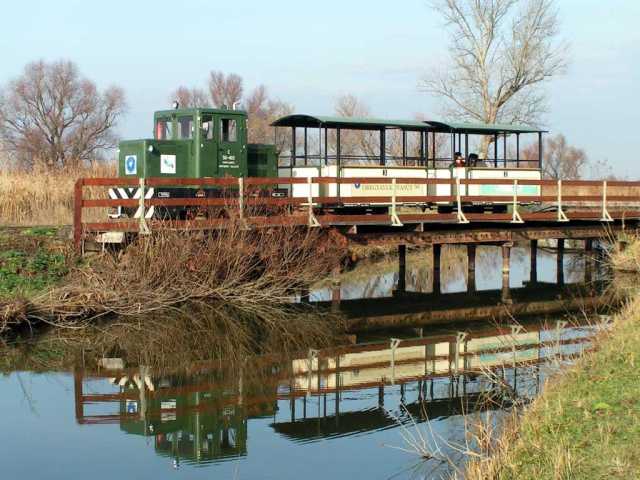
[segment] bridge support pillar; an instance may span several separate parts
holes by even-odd
[[[585,275],[584,279],[585,283],[590,284],[593,280],[594,264],[593,247],[593,239],[585,239],[584,266]]]
[[[398,277],[397,292],[403,294],[406,290],[406,245],[398,245]]]
[[[512,303],[511,294],[509,285],[510,275],[510,256],[512,244],[510,243],[506,243],[501,246],[502,252],[502,284],[501,299],[503,303]]]
[[[564,253],[565,243],[564,239],[558,239],[557,242],[557,285],[564,285]]]
[[[337,311],[340,309],[341,297],[341,278],[340,280],[341,266],[337,266],[333,268],[332,277],[332,288],[331,297],[332,307],[332,311]]]
[[[537,274],[537,258],[538,240],[530,240],[530,276],[529,283],[533,284],[537,283],[538,279]]]
[[[440,266],[441,266],[441,244],[434,244],[432,248],[433,254],[433,293],[437,294],[441,293]]]
[[[476,292],[476,277],[475,273],[476,259],[476,245],[470,243],[467,247],[468,264],[467,281],[467,288],[468,292]]]

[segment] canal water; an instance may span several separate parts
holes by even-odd
[[[556,315],[518,320],[517,326],[486,323],[446,325],[418,330],[384,331],[355,336],[355,343],[309,351],[283,358],[252,357],[235,364],[207,360],[178,370],[126,363],[116,356],[102,360],[101,367],[80,363],[69,371],[34,370],[8,371],[0,375],[1,449],[2,479],[204,479],[442,478],[464,464],[469,427],[475,420],[496,421],[516,404],[525,404],[537,396],[546,378],[590,345],[590,339],[600,327],[601,315]],[[365,263],[343,276],[343,298],[391,296],[397,282],[394,260]],[[477,289],[500,289],[501,255],[497,249],[478,251]],[[430,291],[424,251],[407,255],[407,291]],[[522,287],[529,278],[528,249],[513,248],[511,287]],[[555,253],[543,250],[538,255],[539,282],[553,282],[557,278]],[[444,293],[465,290],[465,269],[453,267],[443,270],[442,285]],[[565,255],[565,282],[576,284],[584,280],[584,261],[578,255]],[[436,458],[425,461],[413,451],[406,439],[419,439]],[[330,299],[329,288],[320,285],[311,292],[312,300]]]

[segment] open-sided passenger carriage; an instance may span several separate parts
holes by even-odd
[[[395,121],[366,118],[348,118],[302,115],[289,115],[274,121],[273,127],[289,127],[291,148],[288,155],[280,153],[279,170],[280,177],[385,178],[412,179],[482,179],[541,180],[542,138],[545,131],[525,126],[492,125],[430,121]],[[367,183],[355,182],[305,185],[294,185],[288,193],[294,197],[326,197],[336,199],[335,204],[319,205],[340,212],[358,209],[378,210],[388,205],[377,201],[373,197],[390,197],[394,192],[399,205],[437,208],[441,211],[451,211],[453,204],[451,198],[457,194],[456,189],[460,189],[460,193],[477,199],[464,205],[466,210],[506,210],[506,201],[491,201],[491,197],[508,196],[514,193],[513,183],[453,185],[452,184]],[[377,150],[377,155],[348,152],[343,151],[344,133],[356,131],[360,139],[366,138],[370,151],[373,143]],[[522,135],[533,136],[537,146],[537,158],[521,159],[521,139]],[[517,185],[517,193],[521,204],[526,202],[526,196],[540,196],[540,185]],[[483,140],[492,146],[493,157],[484,158],[475,150]],[[395,135],[397,152],[390,152],[389,135]],[[425,201],[419,197],[443,197],[438,202]],[[304,139],[299,140],[300,130]]]

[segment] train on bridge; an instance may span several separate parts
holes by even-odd
[[[177,108],[154,112],[153,138],[123,141],[119,145],[117,178],[81,178],[76,182],[74,196],[74,246],[80,251],[88,238],[102,244],[124,242],[128,234],[147,233],[152,230],[198,229],[203,230],[225,228],[239,219],[244,228],[302,226],[338,229],[341,234],[359,234],[359,230],[391,228],[425,233],[445,224],[485,223],[524,224],[538,229],[544,223],[563,224],[565,233],[575,227],[574,223],[591,222],[591,226],[601,226],[602,222],[632,223],[640,219],[640,181],[561,179],[542,178],[543,138],[546,131],[527,126],[474,124],[424,120],[385,120],[370,118],[346,118],[299,114],[285,116],[273,121],[274,142],[268,145],[248,143],[248,117],[245,111],[222,108]],[[85,221],[84,209],[109,208],[97,221]]]
[[[240,110],[196,108],[159,111],[154,114],[154,138],[120,142],[118,177],[195,179],[210,178],[258,178],[355,179],[352,183],[332,182],[284,185],[276,184],[260,189],[260,195],[297,198],[324,197],[325,201],[315,204],[316,211],[325,210],[339,214],[359,212],[380,213],[388,209],[391,202],[376,197],[395,196],[399,205],[452,212],[456,187],[449,184],[405,184],[401,179],[480,179],[541,180],[542,136],[544,131],[526,126],[492,125],[410,120],[385,120],[369,118],[344,118],[296,114],[282,117],[273,122],[274,144],[252,144],[247,142],[248,114]],[[474,196],[477,200],[465,202],[465,210],[506,211],[506,201],[491,200],[491,196],[512,195],[511,184],[486,184],[458,185],[461,194]],[[147,198],[201,198],[221,196],[223,189],[168,185],[146,190]],[[206,214],[206,208],[176,206],[146,210],[147,218],[190,218]],[[536,136],[538,158],[521,159],[521,134]],[[540,196],[540,185],[520,185],[517,192],[523,202],[527,196]],[[110,189],[110,198],[137,198],[139,189]],[[473,152],[483,144],[493,144],[493,158]],[[135,216],[138,208],[120,209],[112,217]],[[375,178],[398,179],[396,183],[373,183]],[[291,132],[282,136],[283,127]],[[358,181],[363,177],[370,179],[366,182]],[[353,145],[355,140],[366,145]]]

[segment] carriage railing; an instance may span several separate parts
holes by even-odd
[[[448,168],[455,162],[451,156],[437,157],[412,156],[386,155],[382,165],[380,155],[367,155],[341,154],[339,158],[341,167],[356,166],[379,166],[398,167],[405,166],[409,167]],[[293,156],[289,155],[279,155],[279,168],[288,169],[307,166],[314,167],[337,165],[338,156],[334,154],[306,154]],[[515,168],[540,168],[540,163],[538,159],[503,158],[490,158],[479,160],[476,166],[511,169]],[[468,164],[467,166],[475,166]]]
[[[618,219],[640,218],[640,182],[572,180],[568,181],[507,179],[369,178],[302,177],[260,178],[196,178],[94,178],[80,179],[76,182],[74,194],[74,243],[79,249],[88,232],[116,231],[145,233],[157,229],[201,229],[224,228],[233,220],[238,220],[248,228],[287,225],[322,227],[365,224],[401,226],[406,223],[447,222],[467,223],[472,221],[503,222],[592,220],[608,222]],[[212,208],[227,211],[230,215],[212,218],[195,217],[179,220],[146,217],[145,213],[152,207],[178,207],[191,209],[196,213],[202,209]],[[339,187],[335,196],[321,196],[319,185],[346,185],[365,184],[388,185],[387,194],[352,197],[341,196]],[[114,219],[97,222],[84,222],[83,209],[121,207],[140,211],[136,218]],[[183,198],[161,198],[147,195],[149,189],[157,187],[186,187],[218,191],[220,195]],[[85,187],[126,187],[137,189],[134,198],[124,199],[102,198],[84,198]],[[330,211],[336,207],[356,204],[388,207],[387,213],[373,214],[341,214]],[[470,195],[465,187],[473,185],[496,185],[511,186],[508,195]],[[467,213],[463,207],[475,203],[510,205],[510,213]],[[448,195],[438,195],[428,188],[425,195],[406,194],[403,185],[447,185],[451,187]],[[306,185],[304,196],[279,198],[271,196],[273,189],[283,185]],[[436,205],[449,204],[452,213],[402,212],[401,207],[408,205]],[[521,194],[520,186],[540,186],[539,194]],[[525,210],[522,205],[539,204],[538,212]]]

